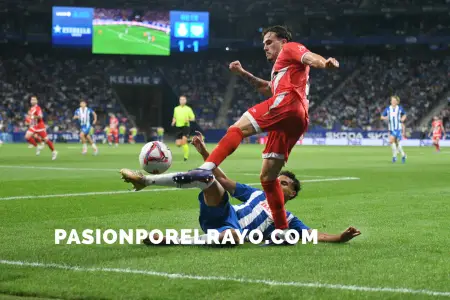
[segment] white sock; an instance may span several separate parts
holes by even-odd
[[[144,176],[145,178],[145,182],[147,186],[153,185],[162,186],[176,187],[184,189],[189,188],[201,188],[199,189],[204,190],[207,188],[212,185],[213,181],[209,183],[200,182],[196,181],[192,183],[188,184],[179,185],[178,183],[174,182],[173,178],[176,174],[177,175],[181,173],[167,173],[169,174],[153,175],[148,175]]]
[[[97,147],[95,143],[94,143],[91,145],[94,150],[97,151]]]
[[[405,152],[404,152],[401,144],[399,140],[398,145],[398,150],[401,154],[403,158],[405,156]]]
[[[211,171],[215,169],[217,166],[212,162],[206,162],[199,167],[201,169],[207,170],[211,170]]]
[[[85,143],[83,143],[83,151],[87,151],[87,144]]]
[[[392,143],[391,145],[392,149],[393,157],[397,157],[397,148],[395,143]]]

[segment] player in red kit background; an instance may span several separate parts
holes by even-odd
[[[433,117],[432,127],[429,135],[431,138],[431,133],[432,135],[432,140],[433,144],[435,147],[437,152],[440,152],[440,144],[439,146],[440,139],[445,139],[445,129],[442,122],[438,116]]]
[[[113,138],[115,142],[115,146],[118,147],[119,139],[119,134],[118,129],[119,125],[119,121],[115,116],[114,114],[110,114],[110,123],[109,127],[110,127],[108,138],[109,145],[112,146]]]
[[[263,44],[267,60],[274,63],[270,82],[256,77],[244,69],[239,61],[232,62],[229,67],[231,71],[241,76],[251,84],[261,93],[271,98],[251,108],[230,128],[203,165],[197,169],[183,174],[173,179],[181,184],[189,182],[202,180],[221,164],[225,158],[235,151],[244,138],[263,132],[269,132],[266,146],[263,152],[263,164],[260,176],[260,180],[274,218],[275,228],[285,230],[289,228],[284,207],[284,197],[280,183],[277,178],[293,147],[308,128],[308,115],[309,73],[310,67],[321,68],[339,68],[339,62],[333,58],[326,59],[309,51],[304,45],[292,41],[292,34],[284,26],[273,26],[263,31]]]
[[[33,137],[36,142],[38,146],[36,148],[36,155],[40,155],[40,151],[44,148],[45,145],[39,135],[35,134],[34,133]],[[25,125],[31,126],[31,119],[27,112],[27,114],[25,118]],[[29,146],[29,148],[33,148],[34,147],[31,143]]]
[[[48,146],[52,152],[52,160],[55,160],[57,157],[57,152],[54,148],[52,141],[49,140],[46,131],[45,123],[44,123],[42,110],[38,104],[37,97],[33,96],[31,99],[31,107],[28,112],[28,117],[30,121],[30,127],[26,133],[25,138],[29,143],[38,148],[37,154],[38,156],[40,150],[33,136],[37,135],[43,139],[43,140]]]

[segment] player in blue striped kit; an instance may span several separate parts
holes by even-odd
[[[394,164],[397,160],[397,155],[399,151],[402,156],[402,163],[405,163],[407,157],[402,147],[401,142],[404,128],[403,124],[406,119],[406,113],[400,105],[400,98],[397,96],[391,96],[391,105],[384,110],[381,117],[382,120],[387,120],[389,124],[389,130],[390,134],[389,141],[391,145],[392,149],[393,156],[392,161]]]
[[[87,154],[87,146],[86,139],[90,143],[94,151],[94,155],[98,155],[98,149],[90,134],[91,127],[96,124],[97,120],[97,115],[92,109],[87,107],[86,101],[82,100],[80,102],[80,106],[75,112],[73,119],[78,120],[80,127],[80,139],[82,143],[82,154]]]
[[[219,241],[223,239],[226,231],[230,231],[236,244],[239,240],[236,231],[241,232],[245,229],[249,231],[258,230],[263,234],[264,239],[269,239],[275,228],[272,214],[268,205],[264,191],[230,180],[219,168],[215,168],[213,177],[209,172],[202,178],[192,183],[182,184],[183,177],[187,173],[176,173],[157,175],[146,175],[126,169],[121,170],[123,181],[132,183],[136,191],[140,190],[150,185],[174,186],[181,188],[188,188],[197,187],[203,190],[198,197],[200,208],[199,224],[205,233],[209,230],[216,230],[220,232]],[[281,184],[286,202],[296,198],[301,188],[300,183],[292,172],[285,171],[280,173],[279,179]],[[359,235],[359,230],[350,227],[341,234],[335,235],[318,232],[318,242],[346,242]],[[309,230],[311,229],[291,213],[287,211],[287,220],[290,229],[296,230],[301,237],[302,230]],[[209,155],[201,136],[194,136],[192,143],[205,160]],[[229,194],[244,203],[237,205],[231,205],[229,201]],[[199,238],[207,239],[206,234]]]

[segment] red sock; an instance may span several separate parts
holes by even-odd
[[[51,151],[54,151],[55,150],[52,142],[53,141],[47,140],[47,142],[46,142]]]
[[[28,142],[34,146],[37,147],[37,144],[34,138],[32,137],[31,137],[27,139]]]
[[[224,161],[226,157],[230,155],[236,150],[243,139],[243,134],[240,128],[235,127],[231,127],[227,132],[225,136],[221,139],[217,146],[212,152],[207,159],[206,162],[210,162],[214,163],[217,167]]]
[[[440,146],[437,142],[435,145],[437,151],[440,151]]]
[[[115,143],[118,144],[119,142],[119,137],[117,136],[115,136]]]
[[[288,227],[287,217],[284,204],[284,196],[279,179],[272,181],[261,182],[263,188],[273,217],[276,229],[287,229]]]
[[[112,143],[112,136],[108,136],[107,138],[109,143]]]

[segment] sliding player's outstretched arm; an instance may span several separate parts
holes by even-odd
[[[250,84],[255,87],[257,91],[267,97],[271,97],[272,95],[271,87],[270,86],[270,82],[257,77],[252,74],[244,69],[239,61],[235,61],[231,63],[230,63],[229,67],[232,72],[238,75],[248,82]]]
[[[335,235],[336,234],[330,234],[319,232],[318,233],[318,242],[343,243],[347,242],[349,241],[355,237],[360,235],[361,233],[360,231],[353,227],[348,227],[343,233]]]
[[[213,176],[214,174],[215,178],[225,190],[231,194],[233,194],[236,189],[236,182],[232,180],[229,179],[223,171],[219,168],[215,168],[213,171]],[[208,158],[209,154],[200,132],[195,132],[198,134],[192,138],[192,143],[197,151],[203,158],[205,160]]]

